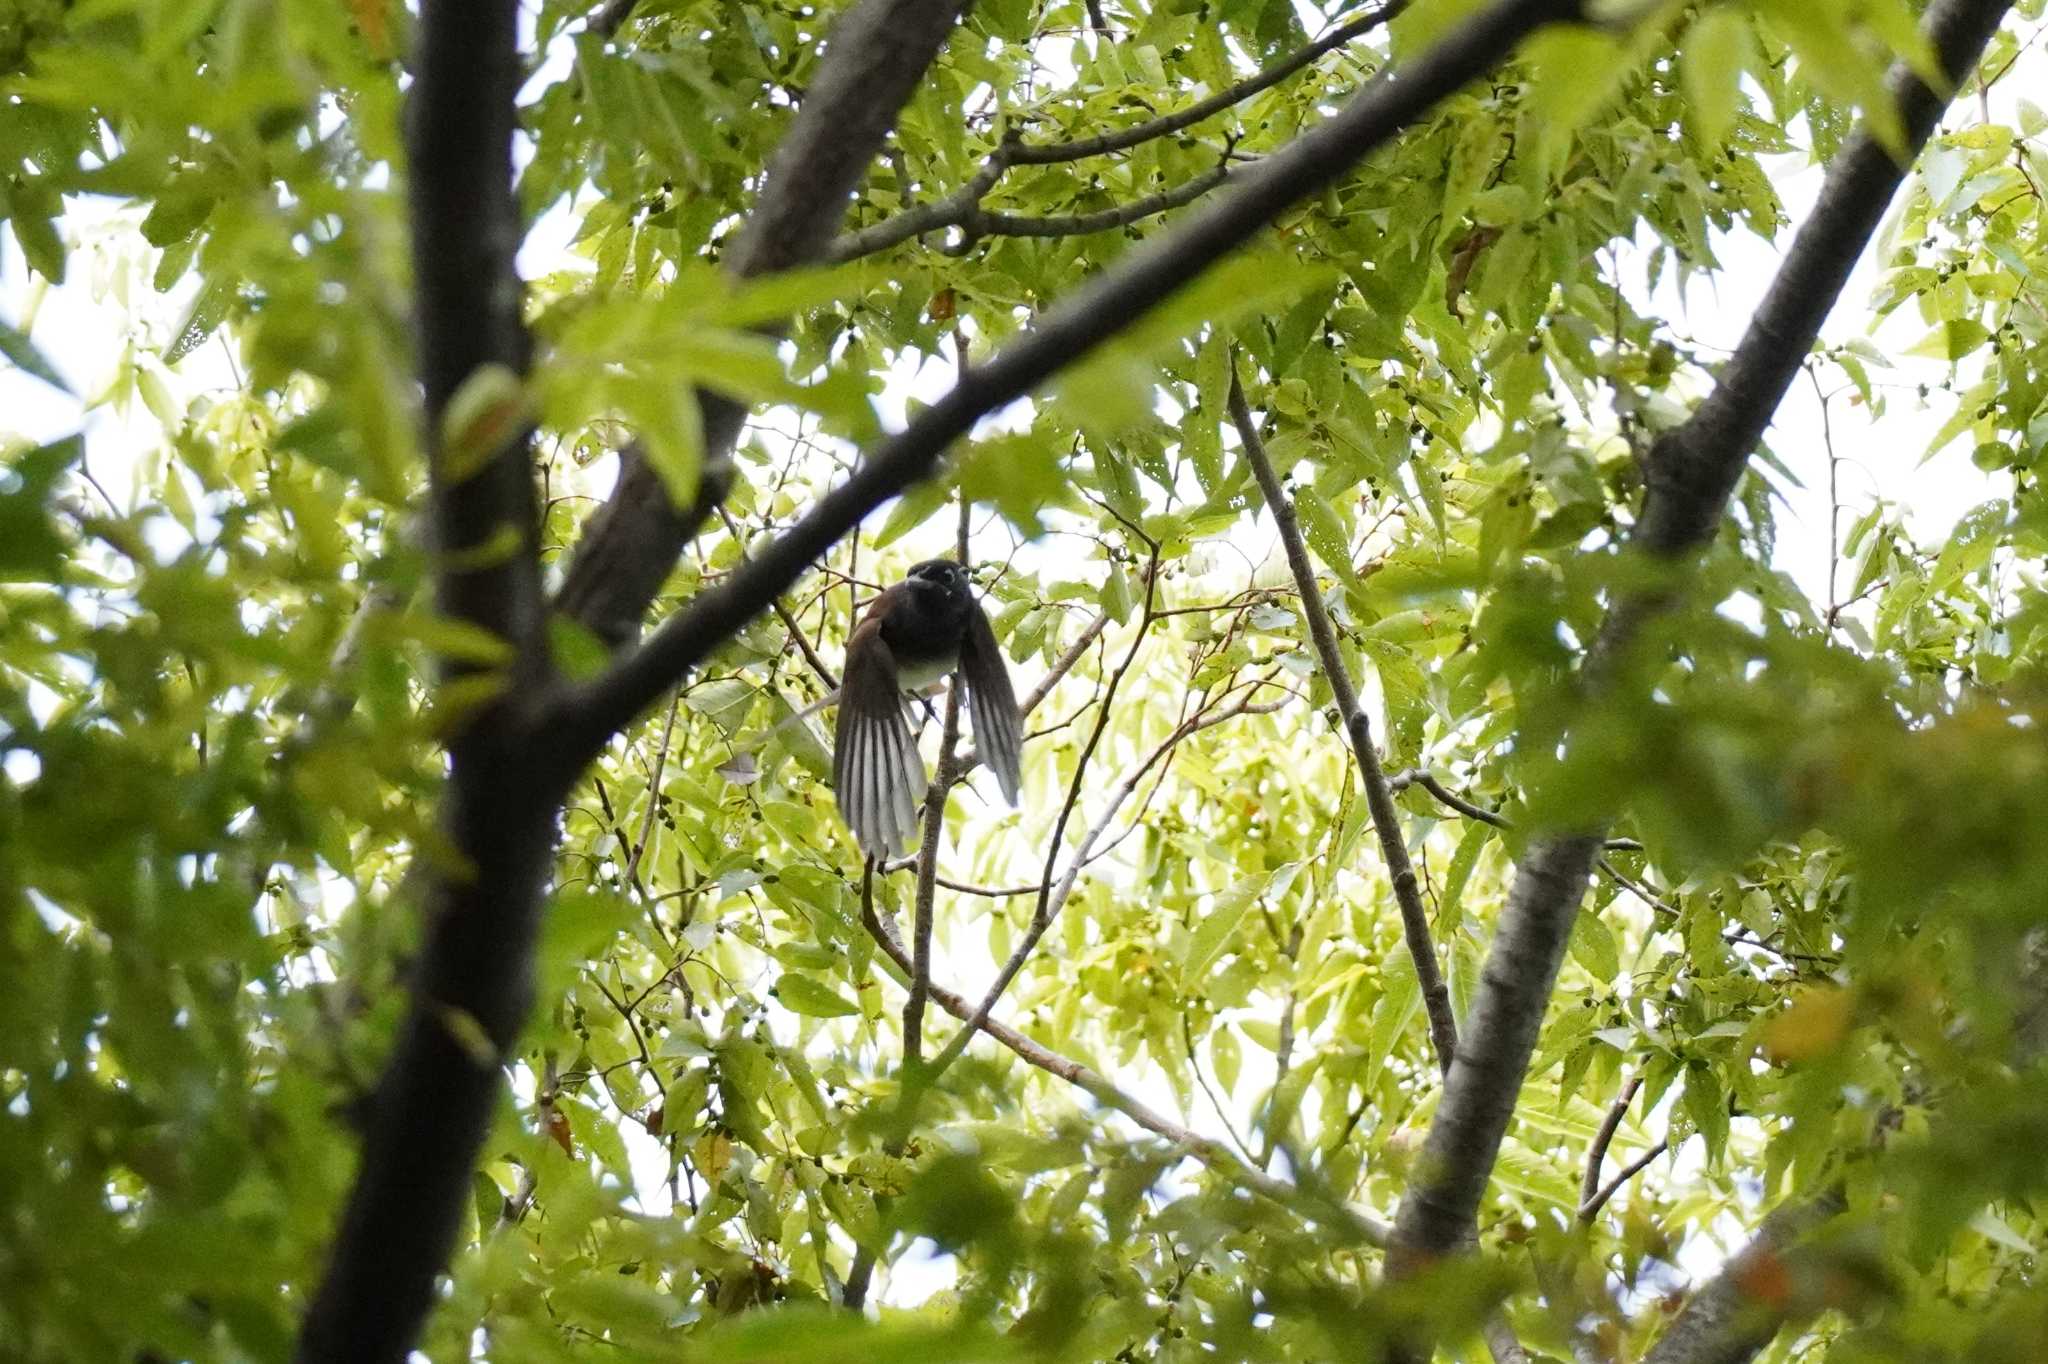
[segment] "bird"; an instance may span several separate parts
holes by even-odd
[[[872,857],[901,856],[916,825],[919,797],[925,788],[924,766],[906,717],[904,699],[952,672],[964,681],[978,754],[994,774],[1008,804],[1016,805],[1020,786],[1021,720],[1006,660],[985,612],[973,594],[967,568],[951,559],[931,559],[913,565],[903,580],[880,592],[848,639],[835,730],[833,781],[842,816],[863,852]]]

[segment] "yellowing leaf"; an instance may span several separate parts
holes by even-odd
[[[442,415],[441,438],[437,455],[438,476],[444,484],[459,484],[474,476],[535,421],[535,408],[520,377],[505,365],[485,364],[470,373],[449,400]]]
[[[1839,1048],[1846,1039],[1853,1019],[1854,1001],[1850,992],[1836,987],[1819,987],[1804,992],[1764,1028],[1764,1049],[1769,1059],[1781,1064],[1794,1064],[1824,1056]]]

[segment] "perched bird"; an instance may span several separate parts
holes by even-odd
[[[964,679],[978,754],[995,775],[1007,802],[1016,804],[1020,783],[1021,723],[1007,665],[988,619],[972,593],[966,568],[950,560],[929,560],[911,567],[907,577],[877,596],[848,640],[835,735],[834,781],[841,812],[864,852],[877,856],[902,854],[916,825],[919,800],[926,787],[924,767],[905,714],[904,697],[957,670]]]

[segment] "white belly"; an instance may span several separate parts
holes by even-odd
[[[919,692],[950,674],[957,665],[957,657],[913,665],[898,665],[898,680],[900,689],[905,692]]]

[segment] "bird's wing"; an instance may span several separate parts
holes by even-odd
[[[987,616],[977,602],[971,613],[961,648],[959,666],[968,688],[974,732],[979,753],[996,777],[1008,803],[1016,805],[1020,788],[1021,722],[1007,663]]]
[[[901,708],[894,655],[880,633],[880,620],[871,618],[856,629],[847,647],[835,735],[834,784],[841,813],[863,851],[874,856],[902,856],[917,821],[917,797],[924,784],[923,764]]]

